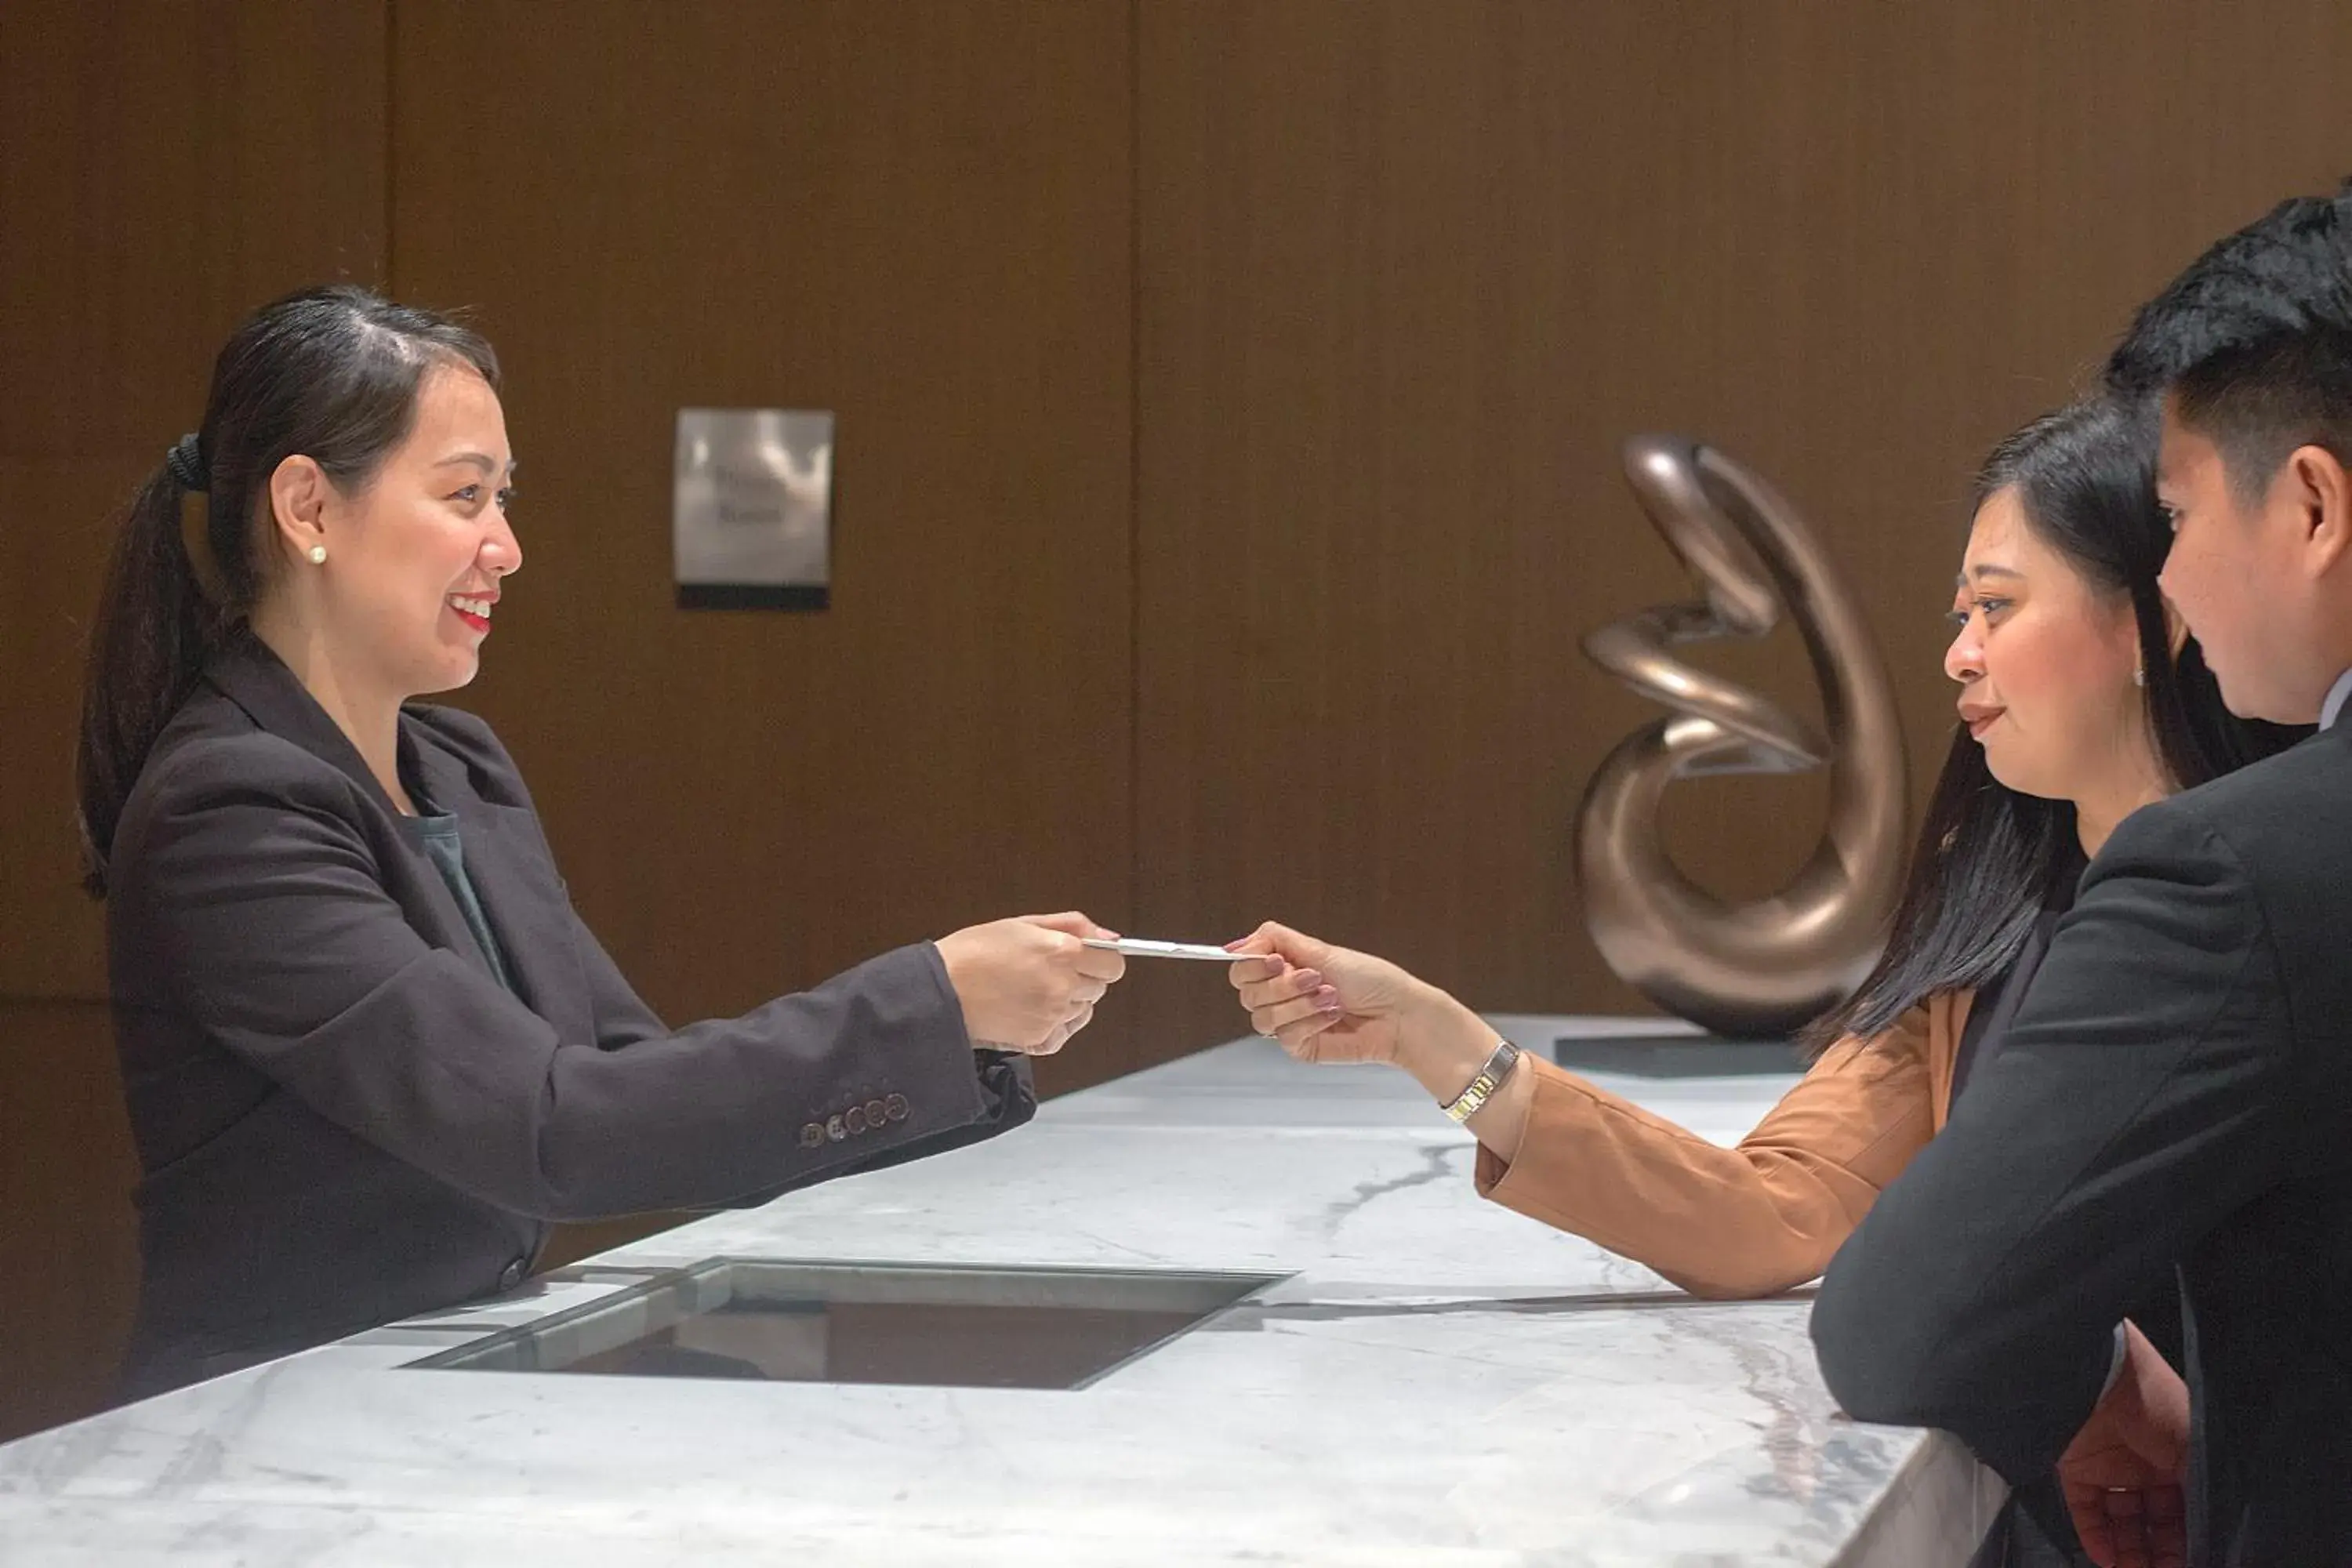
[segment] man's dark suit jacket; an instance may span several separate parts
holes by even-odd
[[[515,765],[481,721],[452,709],[410,706],[399,724],[404,779],[459,822],[467,869],[516,990],[499,984],[437,868],[404,831],[395,807],[342,733],[276,658],[249,637],[215,659],[150,756],[120,822],[110,863],[110,974],[128,1106],[145,1174],[137,1193],[145,1273],[125,1389],[138,1394],[516,1284],[554,1222],[647,1210],[750,1205],[796,1186],[969,1143],[1028,1120],[1035,1107],[1025,1063],[973,1048],[937,949],[904,947],[739,1018],[670,1031],[636,995],[574,911]]]
[[[2193,1415],[2189,1508],[2192,1563],[2208,1565],[2352,1563],[2352,725],[2339,725],[2278,756],[2133,814],[2095,858],[1998,1056],[1982,1065],[1943,1131],[1881,1196],[1825,1274],[1811,1328],[1829,1388],[1858,1419],[1948,1428],[2013,1483],[2046,1473],[2094,1407],[2111,1361],[2111,1331],[2138,1285],[2160,1268],[2178,1270]]]

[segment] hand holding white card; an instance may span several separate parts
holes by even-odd
[[[1134,938],[1104,939],[1084,938],[1084,945],[1131,956],[1169,958],[1208,962],[1236,963],[1256,955],[1233,953],[1220,946]]]

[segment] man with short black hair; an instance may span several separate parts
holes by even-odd
[[[2288,752],[2142,809],[2118,827],[2092,866],[2000,1054],[1978,1065],[1948,1128],[1883,1195],[1826,1274],[1812,1325],[1825,1378],[1856,1417],[1949,1429],[2012,1481],[2060,1468],[2085,1547],[2105,1562],[2282,1564],[2352,1563],[2352,725],[2333,727],[2352,689],[2352,185],[2343,195],[2290,202],[2214,247],[2141,312],[2108,367],[2116,394],[2159,400],[2164,422],[2158,491],[2176,530],[2162,583],[2236,713],[2324,729]],[[2188,1386],[2120,1317],[2144,1280],[2177,1268],[2183,1299]]]

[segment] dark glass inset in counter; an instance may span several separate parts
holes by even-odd
[[[1146,1270],[842,1264],[719,1258],[662,1275],[614,1295],[411,1363],[414,1367],[779,1381],[1051,1389],[1076,1389],[1149,1352],[1283,1276]]]

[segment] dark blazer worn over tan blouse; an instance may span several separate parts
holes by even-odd
[[[457,710],[412,705],[399,722],[403,781],[458,822],[466,864],[514,988],[500,984],[446,881],[347,739],[275,656],[248,637],[215,659],[153,750],[121,819],[110,866],[110,976],[128,1106],[144,1172],[137,1192],[145,1274],[125,1390],[139,1394],[517,1284],[554,1222],[647,1210],[754,1205],[788,1189],[976,1142],[1028,1120],[1035,1105],[1025,1062],[973,1047],[936,947],[908,945],[737,1018],[670,1030],[638,997],[574,911],[517,768],[487,726]]]

